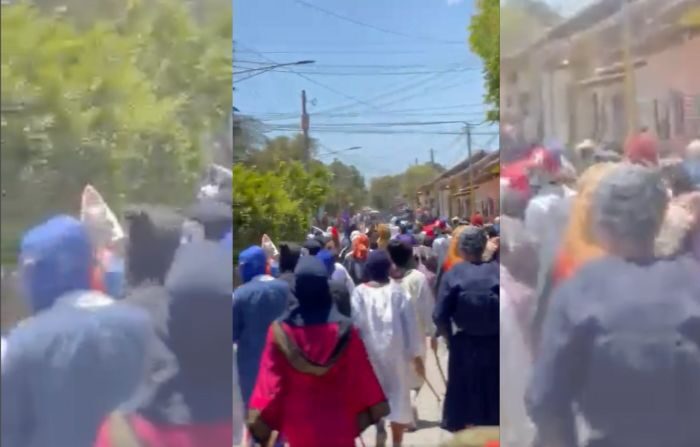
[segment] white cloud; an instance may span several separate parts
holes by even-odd
[[[452,6],[457,5],[463,2],[463,0],[447,0],[447,2],[448,6]]]

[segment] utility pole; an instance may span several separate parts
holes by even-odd
[[[304,137],[304,158],[303,162],[307,164],[309,163],[311,156],[310,152],[311,150],[310,146],[309,129],[310,120],[307,111],[306,102],[307,102],[305,90],[302,90],[301,96],[302,104],[302,108],[301,125]]]
[[[434,150],[432,147],[430,150],[430,162],[432,166],[435,166],[435,163]]]
[[[631,39],[631,24],[629,0],[623,0],[622,5],[622,25],[623,54],[625,73],[624,81],[625,83],[625,96],[627,121],[629,134],[637,133],[638,128],[638,120],[635,78],[634,74],[634,61],[632,60]]]
[[[465,123],[466,138],[468,154],[469,183],[468,187],[469,191],[469,205],[468,214],[470,215],[474,213],[475,201],[474,192],[474,178],[472,154],[471,123]]]

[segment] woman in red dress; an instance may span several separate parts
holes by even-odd
[[[326,269],[321,261],[310,255],[301,258],[295,272],[295,294],[298,302],[282,319],[273,323],[269,330],[255,387],[250,402],[248,422],[249,430],[255,439],[265,445],[276,431],[291,447],[354,447],[356,438],[367,428],[389,413],[387,401],[370,363],[365,347],[351,320],[339,313],[331,297]]]

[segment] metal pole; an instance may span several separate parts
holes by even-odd
[[[311,157],[310,150],[309,125],[309,117],[307,113],[306,102],[306,94],[305,90],[302,90],[302,129],[304,137],[304,147],[303,162],[307,165]]]
[[[628,130],[628,134],[634,134],[638,129],[638,118],[636,92],[636,86],[634,68],[634,63],[632,59],[631,40],[631,22],[629,6],[629,0],[623,0],[622,7],[623,35],[623,53],[625,72],[625,88],[626,110]]]
[[[469,208],[467,214],[470,215],[474,213],[475,200],[474,193],[474,178],[472,154],[471,127],[472,124],[466,123],[466,139],[468,152],[468,156],[469,164],[468,162],[469,176],[468,184],[469,192]]]

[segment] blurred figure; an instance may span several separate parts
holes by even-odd
[[[338,310],[341,314],[347,317],[351,317],[351,305],[350,298],[352,293],[345,282],[333,279],[333,275],[335,272],[335,260],[332,253],[327,250],[323,250],[316,255],[316,256],[325,266],[328,276],[330,291],[331,295]],[[354,290],[354,283],[352,286],[352,290]]]
[[[155,447],[194,447],[199,446],[230,447],[232,442],[233,392],[232,371],[233,355],[229,342],[231,323],[230,307],[232,290],[232,267],[230,261],[230,250],[213,241],[196,241],[179,248],[165,283],[168,299],[166,345],[174,355],[175,363],[166,375],[163,371],[147,395],[133,408],[127,408],[106,420],[100,429],[95,447],[118,447],[136,445],[145,445]]]
[[[700,412],[700,389],[697,385],[700,374],[700,264],[688,256],[681,256],[668,260],[655,260],[654,243],[666,210],[668,198],[659,172],[646,167],[623,164],[618,166],[601,181],[594,195],[591,211],[593,224],[601,244],[609,255],[585,265],[555,291],[544,325],[540,354],[537,358],[527,401],[529,413],[537,426],[542,445],[580,445],[574,419],[574,407],[579,409],[594,434],[588,446],[651,447],[665,445],[682,447],[700,445],[700,431],[696,418]]]
[[[439,286],[437,302],[433,317],[439,335],[445,337],[449,350],[447,391],[443,411],[442,428],[451,432],[456,432],[473,425],[499,426],[499,272],[496,264],[482,262],[482,256],[487,244],[487,238],[482,229],[470,226],[463,228],[459,235],[459,246],[462,261],[455,264],[444,276]]]
[[[189,221],[197,224],[201,228],[200,232],[203,238],[214,241],[220,241],[231,229],[233,225],[233,218],[230,200],[231,194],[229,190],[224,197],[228,197],[228,202],[223,199],[209,198],[204,198],[200,199],[186,210],[185,214]]]
[[[658,140],[651,133],[644,131],[629,137],[625,143],[624,154],[627,161],[634,164],[638,164],[646,166],[658,166],[659,162],[659,155]]]
[[[267,333],[270,323],[281,316],[288,309],[290,289],[287,283],[273,278],[266,273],[267,258],[263,248],[253,245],[239,254],[239,269],[241,278],[244,284],[235,290],[233,296],[233,342],[237,346],[236,350],[243,401],[247,404],[251,395],[259,369],[260,361]]]
[[[432,315],[435,305],[435,300],[429,283],[425,275],[418,270],[413,268],[413,248],[406,242],[399,239],[390,242],[387,248],[392,261],[396,267],[394,278],[395,282],[400,285],[406,297],[412,302],[412,306],[416,313],[419,333],[423,336],[419,346],[421,359],[425,364],[427,342],[429,338],[434,340],[435,330],[432,320]],[[413,421],[411,426],[415,430],[418,418],[415,399],[418,392],[424,383],[424,377],[418,375],[414,369],[409,369],[412,394]],[[437,350],[437,343],[433,342],[432,349]]]
[[[377,228],[378,236],[377,245],[378,243],[378,248],[382,249],[386,249],[389,243],[392,238],[392,232],[388,224],[380,224]]]
[[[389,413],[386,399],[368,359],[367,352],[357,331],[348,318],[339,313],[333,302],[328,285],[327,269],[318,258],[307,256],[301,258],[296,269],[295,289],[296,305],[281,319],[272,323],[267,335],[260,371],[250,403],[249,428],[255,439],[265,445],[270,445],[273,430],[278,431],[291,447],[353,447],[355,439],[370,425]]]
[[[575,162],[579,172],[583,172],[590,166],[595,162],[595,156],[597,149],[597,145],[593,140],[589,139],[585,139],[580,143],[576,146],[575,151],[576,158]]]
[[[2,427],[0,434],[3,446],[18,447],[66,446],[91,447],[95,441],[95,434],[102,419],[130,398],[143,378],[147,367],[148,349],[153,338],[152,328],[146,313],[122,303],[117,303],[102,293],[89,290],[92,261],[92,251],[87,230],[81,222],[68,216],[57,216],[27,232],[22,240],[20,260],[23,289],[34,315],[21,323],[9,334],[2,364]]]
[[[279,266],[280,274],[279,279],[287,283],[291,289],[293,288],[294,278],[294,271],[301,255],[301,247],[295,243],[287,242],[280,243]]]
[[[424,351],[424,338],[421,332],[414,303],[404,293],[400,285],[392,283],[389,276],[392,264],[388,253],[381,249],[370,254],[365,267],[368,282],[356,287],[352,297],[352,310],[353,320],[360,333],[369,354],[370,360],[389,401],[390,412],[387,418],[391,424],[393,446],[402,446],[404,432],[413,420],[410,391],[413,385],[410,370],[414,369],[419,377],[425,377],[425,367],[421,356]],[[378,429],[378,446],[385,442],[382,423]]]
[[[352,246],[352,250],[345,259],[344,266],[355,284],[358,285],[364,281],[365,275],[365,266],[369,253],[369,238],[363,234],[359,234],[353,239]]]

